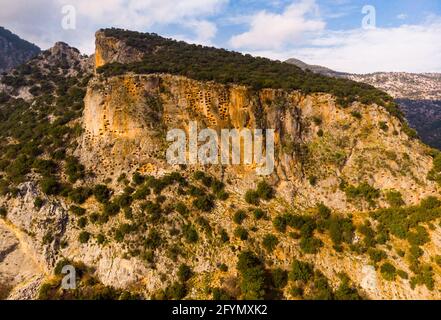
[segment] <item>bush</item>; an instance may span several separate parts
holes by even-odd
[[[111,191],[107,186],[103,185],[96,185],[93,189],[93,194],[98,202],[105,204],[109,201],[111,193]]]
[[[83,244],[87,243],[89,240],[91,235],[89,235],[91,234],[85,231],[82,231],[79,236],[79,242]]]
[[[279,232],[284,233],[286,232],[287,225],[287,221],[285,216],[283,216],[279,215],[274,218],[273,223],[274,228]]]
[[[368,254],[372,263],[375,264],[387,258],[387,255],[385,251],[379,249],[375,249],[371,248],[368,250]]]
[[[396,191],[388,191],[390,192],[386,193],[386,200],[391,207],[401,207],[401,206],[405,205],[405,203],[400,192]]]
[[[247,218],[245,211],[241,210],[237,211],[236,211],[233,218],[234,223],[241,225],[243,221]]]
[[[225,243],[229,242],[230,239],[228,234],[225,229],[221,229],[220,232],[220,239],[222,243]]]
[[[240,253],[238,259],[237,265],[236,267],[239,273],[240,277],[240,287],[243,295],[243,299],[250,300],[254,300],[263,299],[265,292],[264,288],[265,280],[265,274],[262,262],[260,260],[255,254],[249,251],[245,251]]]
[[[358,200],[363,199],[369,203],[369,205],[373,206],[374,205],[376,200],[380,197],[380,191],[377,189],[369,185],[369,184],[365,182],[356,187],[352,186],[350,186],[346,187],[345,191],[346,195],[349,200]]]
[[[55,177],[46,177],[41,180],[40,181],[40,186],[42,190],[42,192],[46,194],[47,195],[58,195],[61,191],[62,187],[58,181]]]
[[[72,189],[68,194],[69,199],[74,202],[78,204],[82,204],[91,196],[91,192],[90,189],[82,187],[80,187],[78,188]]]
[[[264,181],[262,181],[258,183],[257,187],[257,191],[256,191],[259,198],[266,201],[271,200],[274,196],[274,191],[272,187],[267,183]]]
[[[80,163],[78,159],[74,157],[70,157],[66,159],[65,170],[65,172],[68,177],[69,182],[74,183],[78,180],[84,178],[85,174],[84,170],[85,170],[84,166]]]
[[[381,266],[380,271],[383,278],[388,281],[394,281],[396,277],[396,273],[397,271],[395,267],[391,264],[387,262]]]
[[[282,269],[278,268],[271,271],[271,280],[273,288],[282,289],[287,285],[288,279],[288,272]]]
[[[81,217],[78,221],[78,227],[82,229],[83,228],[87,225],[88,221],[87,217]]]
[[[113,216],[117,215],[120,211],[120,207],[118,204],[114,203],[106,203],[104,206],[104,214],[108,216]]]
[[[279,242],[278,238],[275,236],[271,234],[268,234],[264,236],[262,243],[267,252],[270,253],[275,249]]]
[[[193,206],[198,209],[205,212],[209,212],[213,209],[215,205],[214,200],[212,195],[204,195],[198,197],[194,200],[193,201]]]
[[[76,206],[71,206],[69,210],[75,215],[78,216],[82,216],[86,213],[86,209]]]
[[[319,239],[312,237],[302,237],[300,241],[300,247],[303,252],[307,254],[314,254],[318,253],[320,248],[323,247],[323,242]]]
[[[253,215],[256,220],[259,220],[265,217],[265,212],[262,210],[257,208],[253,210]]]
[[[248,190],[245,194],[245,201],[249,204],[254,205],[258,205],[259,203],[259,196],[257,192],[253,190]]]
[[[300,281],[307,282],[313,277],[314,273],[314,268],[311,264],[297,260],[295,259],[292,264],[291,271],[289,274],[290,279],[294,281]]]
[[[145,177],[140,174],[139,172],[135,172],[132,177],[132,181],[135,185],[139,185],[143,183],[145,181]]]
[[[234,232],[234,235],[241,240],[244,241],[248,239],[248,233],[246,229],[242,227],[237,227]]]
[[[322,203],[320,203],[317,207],[318,216],[323,219],[328,219],[330,216],[332,211],[326,206]]]
[[[184,264],[181,264],[179,267],[177,275],[180,282],[184,283],[188,281],[191,277],[192,276],[192,272],[190,267]]]
[[[39,210],[44,204],[44,200],[42,198],[38,197],[36,197],[34,201],[34,207]]]
[[[183,235],[187,242],[191,243],[195,243],[197,242],[199,238],[198,234],[196,230],[191,224],[186,224],[188,225],[184,225],[183,230]]]
[[[166,295],[167,299],[180,300],[184,298],[187,294],[187,290],[184,284],[176,282],[165,289],[165,297]]]

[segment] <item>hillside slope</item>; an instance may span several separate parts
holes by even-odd
[[[7,71],[29,60],[35,56],[40,52],[40,48],[20,38],[8,30],[0,26],[0,73]]]
[[[441,74],[433,73],[420,74],[400,72],[383,72],[368,74],[352,74],[339,72],[320,66],[309,65],[297,59],[290,59],[285,62],[298,66],[304,70],[310,70],[316,73],[339,78],[344,78],[368,84],[386,92],[392,96],[399,105],[411,127],[416,129],[423,141],[433,147],[441,149],[441,128],[440,124],[441,110]]]
[[[439,258],[441,203],[438,199],[441,179],[441,156],[411,136],[389,96],[369,86],[316,76],[293,69],[296,74],[283,89],[269,70],[279,70],[279,64],[212,48],[197,47],[161,38],[155,35],[108,29],[96,33],[95,73],[89,59],[62,43],[28,63],[31,73],[19,72],[3,77],[4,92],[0,110],[2,142],[0,206],[4,222],[26,233],[21,239],[43,269],[40,276],[18,269],[17,273],[29,275],[22,283],[10,282],[4,288],[16,287],[9,295],[14,298],[64,298],[251,299],[263,298],[272,299],[403,299],[438,298],[441,283]],[[268,177],[256,176],[255,165],[170,165],[164,157],[167,149],[166,132],[178,128],[188,131],[189,121],[197,121],[199,128],[211,128],[217,132],[227,128],[275,129],[275,171]],[[83,272],[77,289],[72,292],[60,289],[60,268],[70,263]],[[250,80],[239,71],[226,77],[221,67],[235,69],[238,62],[257,69]],[[192,56],[193,64],[188,68],[189,60],[177,60],[177,56]],[[218,59],[212,63],[199,59],[202,54]]]

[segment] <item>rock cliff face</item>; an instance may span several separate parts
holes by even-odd
[[[96,37],[95,64],[95,68],[98,68],[108,63],[118,62],[123,63],[128,63],[135,62],[141,60],[143,56],[142,52],[124,42],[112,37],[106,37],[103,31],[99,31],[96,33]]]
[[[338,290],[342,272],[346,274],[363,297],[374,299],[409,299],[440,298],[440,267],[434,262],[440,245],[441,233],[438,221],[426,219],[429,241],[422,243],[421,263],[432,264],[434,287],[421,285],[421,279],[411,280],[402,274],[419,274],[408,262],[410,250],[405,240],[388,234],[371,248],[362,249],[367,237],[366,228],[376,228],[375,239],[386,233],[373,210],[391,207],[390,192],[402,195],[397,207],[413,206],[413,212],[424,198],[439,196],[439,185],[427,178],[434,165],[432,150],[417,140],[409,138],[402,122],[379,105],[355,103],[343,109],[330,94],[312,94],[274,89],[255,89],[240,85],[198,81],[177,75],[125,73],[119,76],[105,77],[96,73],[88,82],[80,117],[62,121],[75,132],[58,164],[61,192],[48,188],[40,165],[32,164],[33,168],[14,190],[2,193],[0,205],[6,212],[0,223],[0,253],[0,293],[3,286],[10,298],[36,299],[42,282],[51,281],[57,261],[65,259],[84,263],[93,268],[95,276],[105,285],[137,292],[146,298],[170,298],[170,288],[178,286],[178,266],[184,264],[191,267],[194,275],[185,284],[187,298],[213,298],[212,289],[217,288],[234,298],[240,298],[242,277],[236,267],[238,253],[247,249],[258,253],[268,271],[277,269],[290,270],[294,258],[309,262],[329,280],[329,291]],[[275,129],[275,170],[269,177],[257,177],[254,165],[169,165],[165,158],[167,148],[166,133],[172,129],[188,130],[190,121],[196,121],[199,128],[226,129]],[[115,62],[123,64],[142,60],[143,52],[125,42],[97,32],[96,67]],[[38,60],[37,65],[42,66],[48,61],[70,67],[61,73],[69,80],[92,73],[89,60],[60,43]],[[263,178],[275,192],[256,200],[244,197],[252,189],[261,189]],[[386,279],[379,261],[391,261],[403,276]],[[303,283],[291,280],[290,285],[278,290],[278,297],[296,299],[294,287]],[[293,216],[310,221],[296,232],[295,222],[283,220]],[[30,106],[40,107],[42,96],[27,97]],[[54,156],[61,146],[59,141],[55,151],[41,153],[44,159],[59,159]],[[353,236],[347,236],[334,221],[343,221]],[[61,122],[59,112],[47,116],[52,124]],[[69,88],[59,88],[53,94],[60,104],[59,92],[70,92]],[[20,90],[10,87],[7,95],[18,97]],[[313,286],[305,288],[305,297],[313,295]],[[47,134],[67,133],[58,127]],[[268,244],[270,235],[277,235],[275,244]],[[16,270],[6,267],[4,261],[17,266]],[[427,210],[436,209],[437,202],[428,205]],[[79,164],[70,159],[73,155],[79,159]],[[383,257],[373,263],[375,254]],[[46,109],[61,109],[57,104]]]
[[[423,144],[408,138],[402,130],[400,122],[392,117],[383,109],[375,105],[367,106],[355,104],[349,109],[339,108],[331,96],[322,94],[310,95],[265,89],[258,92],[242,86],[226,86],[213,83],[204,83],[177,76],[165,75],[126,75],[105,79],[98,77],[90,82],[86,97],[83,121],[84,133],[78,154],[87,166],[92,168],[103,180],[113,173],[114,179],[124,172],[147,169],[156,174],[171,171],[164,158],[168,144],[165,138],[167,131],[175,128],[188,130],[189,121],[197,121],[200,129],[208,127],[219,131],[224,128],[274,129],[276,145],[275,174],[271,177],[280,187],[280,191],[286,195],[286,201],[308,206],[322,201],[340,210],[349,210],[354,208],[344,200],[344,194],[337,189],[341,179],[356,185],[365,181],[380,189],[395,189],[401,191],[408,204],[417,204],[426,196],[436,194],[436,185],[426,179],[432,160]],[[215,169],[230,179],[239,178],[242,190],[258,178],[252,166],[227,167]],[[307,180],[312,176],[316,177],[317,185],[311,186]],[[361,113],[361,119],[357,119],[351,114],[356,111]],[[387,129],[381,131],[380,124],[387,124]]]

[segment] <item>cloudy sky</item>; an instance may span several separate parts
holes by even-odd
[[[95,31],[100,28],[112,26],[146,32],[155,32],[165,36],[196,43],[226,48],[237,51],[282,60],[294,57],[312,64],[319,64],[341,71],[359,73],[382,71],[441,72],[441,0],[435,0],[34,0],[0,0],[0,25],[5,27],[43,48],[47,48],[57,41],[64,41],[88,54],[93,52]]]

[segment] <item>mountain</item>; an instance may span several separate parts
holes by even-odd
[[[395,100],[403,111],[411,127],[416,129],[424,142],[435,148],[441,149],[441,74],[437,73],[430,73],[420,74],[400,72],[384,72],[368,74],[353,74],[337,72],[321,66],[312,66],[296,59],[290,59],[285,62],[293,64],[305,70],[334,77],[344,78],[371,85],[390,94]]]
[[[7,71],[29,60],[40,52],[40,48],[20,38],[8,30],[0,26],[0,73]]]
[[[284,62],[295,65],[305,71],[308,70],[312,71],[312,72],[320,74],[331,77],[344,77],[349,74],[346,73],[335,71],[326,67],[317,65],[311,65],[304,62],[300,60],[293,58],[288,59]]]
[[[440,231],[441,205],[439,198],[441,179],[441,155],[415,138],[389,95],[369,85],[313,74],[291,65],[218,49],[186,44],[157,36],[117,29],[97,31],[95,56],[87,57],[62,42],[1,78],[0,127],[0,237],[5,240],[0,245],[0,294],[4,297],[19,299],[258,299],[440,299],[440,257],[437,248]],[[191,134],[194,121],[199,129],[210,128],[211,135],[219,135],[224,129],[274,129],[274,171],[267,177],[256,173],[257,164],[171,163],[165,158],[172,142],[167,137],[171,133]],[[63,290],[61,269],[69,264],[77,270],[76,290]]]

